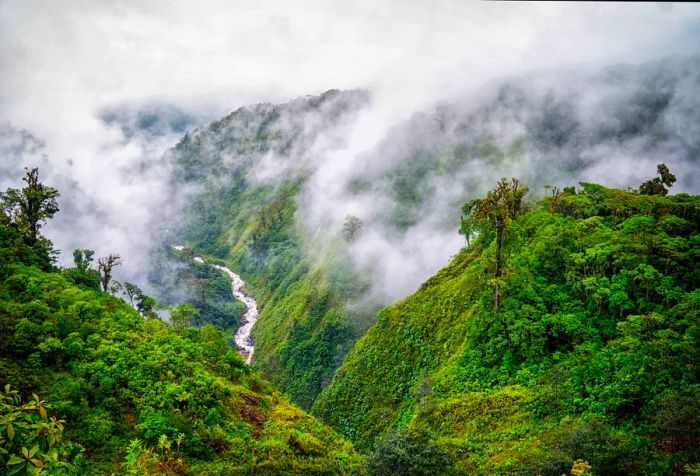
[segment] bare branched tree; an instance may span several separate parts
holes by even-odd
[[[121,264],[121,260],[120,256],[110,254],[109,256],[98,259],[98,270],[100,274],[100,279],[103,291],[107,292],[111,291],[110,284],[112,277],[112,271],[114,267]]]

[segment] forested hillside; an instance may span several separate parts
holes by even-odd
[[[253,331],[256,347],[254,362],[298,404],[309,409],[316,396],[330,381],[334,371],[351,345],[367,328],[372,313],[365,309],[357,310],[361,317],[350,322],[345,305],[348,299],[357,295],[363,288],[341,246],[332,247],[331,251],[315,249],[311,237],[307,237],[297,221],[298,203],[307,172],[302,168],[292,170],[281,180],[256,180],[255,171],[263,157],[280,155],[300,162],[315,134],[326,133],[346,121],[367,98],[363,93],[330,91],[321,96],[302,99],[280,106],[264,105],[238,110],[204,130],[186,136],[173,152],[182,180],[190,186],[201,187],[194,195],[178,238],[186,242],[199,253],[224,261],[245,277],[248,289],[258,300],[261,316]],[[154,284],[159,287],[159,273],[155,273]]]
[[[677,474],[698,472],[700,456],[700,197],[685,194],[667,195],[664,185],[676,181],[667,169],[660,167],[661,177],[645,182],[640,192],[618,190],[587,183],[554,192],[535,205],[523,200],[523,185],[503,181],[485,197],[466,203],[462,230],[473,238],[454,260],[409,297],[379,312],[376,323],[351,351],[329,387],[320,396],[312,410],[370,455],[370,466],[375,474],[569,474]]]
[[[36,448],[40,463],[50,465],[54,445],[59,460],[81,471],[202,472],[350,472],[362,466],[350,443],[292,405],[310,410],[367,455],[366,468],[374,474],[433,474],[514,473],[559,475],[572,469],[607,474],[682,472],[698,463],[698,209],[697,197],[682,193],[666,195],[670,185],[694,186],[694,178],[659,167],[659,177],[627,191],[592,184],[539,188],[550,177],[544,165],[558,155],[572,178],[601,166],[585,150],[645,142],[644,154],[674,150],[680,165],[693,164],[694,143],[668,125],[677,105],[658,85],[680,88],[690,73],[683,69],[659,78],[653,74],[661,64],[605,73],[599,81],[615,83],[621,77],[637,78],[640,92],[611,111],[616,120],[597,125],[584,121],[574,106],[549,94],[501,85],[488,105],[471,110],[455,105],[412,117],[366,153],[368,166],[334,178],[340,184],[332,205],[364,203],[357,215],[325,216],[318,172],[340,152],[355,118],[370,101],[366,93],[333,91],[279,105],[263,104],[238,110],[203,129],[189,132],[167,156],[174,168],[170,188],[188,198],[183,216],[163,233],[152,259],[148,287],[164,305],[189,304],[172,309],[171,326],[160,321],[156,303],[135,284],[105,280],[104,257],[95,270],[91,250],[75,250],[75,268],[56,269],[50,243],[17,212],[18,194],[5,193],[3,228],[3,375],[5,411],[17,415],[42,407],[66,422],[62,446],[48,439]],[[211,267],[191,261],[191,255],[173,252],[172,245],[184,245],[213,262],[222,262],[242,275],[259,306],[253,364],[283,392],[281,397],[259,374],[244,365],[230,345],[244,307],[231,298],[229,281]],[[459,221],[458,196],[463,201],[461,228],[466,247],[413,295],[378,312],[453,243]],[[503,181],[485,197],[487,177],[534,163],[534,192],[527,196],[524,183]],[[492,133],[507,118],[526,125],[521,134],[502,139]],[[4,430],[17,468],[33,464]],[[643,112],[654,127],[630,129]],[[570,120],[568,133],[543,133]],[[449,237],[430,242],[438,254],[431,255],[423,240],[435,236]],[[52,201],[36,224],[56,213]],[[33,391],[39,399],[20,408],[19,395],[29,400]],[[380,167],[371,157],[389,157]]]
[[[669,58],[636,66],[616,66],[578,76],[537,75],[500,81],[485,87],[482,96],[447,103],[414,115],[385,131],[370,147],[356,151],[357,123],[373,110],[370,94],[359,91],[332,91],[278,105],[260,104],[240,109],[202,129],[189,132],[168,156],[175,168],[172,189],[189,191],[189,203],[167,244],[187,244],[198,253],[221,260],[244,277],[251,293],[259,300],[261,316],[252,333],[258,347],[253,361],[300,406],[309,409],[348,351],[372,323],[377,310],[410,293],[459,251],[462,242],[456,232],[462,202],[479,196],[501,176],[519,176],[541,197],[544,184],[572,185],[581,180],[605,178],[625,186],[643,180],[640,169],[652,169],[660,157],[671,157],[678,173],[677,189],[697,189],[698,144],[692,126],[696,112],[691,97],[698,84],[699,58]],[[157,290],[168,275],[167,266],[151,274]]]
[[[209,325],[195,327],[197,314],[193,306],[180,306],[172,311],[170,325],[160,320],[142,293],[137,298],[140,313],[132,304],[99,289],[105,269],[95,270],[91,264],[92,253],[76,252],[76,268],[59,269],[52,263],[52,244],[38,233],[40,226],[58,210],[57,191],[36,181],[33,186],[9,190],[1,196],[4,214],[0,215],[0,441],[0,473],[11,474],[346,474],[360,463],[350,443],[279,395],[273,386],[246,365],[230,343],[230,336]]]

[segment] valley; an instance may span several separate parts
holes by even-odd
[[[241,277],[226,267],[218,264],[212,264],[211,266],[225,274],[231,281],[232,294],[236,299],[245,304],[247,310],[243,315],[239,326],[234,335],[234,340],[239,350],[246,358],[246,364],[250,364],[254,353],[254,342],[251,336],[251,332],[257,320],[258,314],[257,305],[255,299],[245,294],[243,290],[244,282]],[[207,264],[205,260],[199,256],[195,256],[191,259],[200,264]],[[183,251],[185,247],[181,245],[176,245],[172,247],[178,251]]]
[[[75,221],[67,239],[100,237],[104,211],[67,176],[39,174],[42,168],[27,167],[0,196],[0,469],[10,474],[262,475],[539,475],[698,474],[700,467],[700,147],[697,137],[700,56],[672,56],[643,63],[555,73],[544,71],[490,82],[474,93],[430,105],[386,124],[384,106],[370,89],[336,89],[291,100],[250,104],[206,122],[162,106],[135,120],[126,112],[102,114],[114,134],[157,142],[155,128],[166,123],[177,132],[158,157],[121,170],[134,206],[125,211],[129,242],[106,239],[62,250],[51,241]],[[41,143],[8,127],[14,149],[41,151]],[[66,203],[61,226],[50,227]],[[140,233],[130,231],[136,220],[145,220]],[[138,202],[139,192],[150,198],[145,207]],[[79,227],[87,219],[95,234]],[[135,176],[149,177],[141,188]]]

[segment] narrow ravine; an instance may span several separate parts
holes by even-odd
[[[234,340],[241,353],[246,356],[246,365],[251,363],[254,350],[254,342],[251,336],[252,329],[256,322],[258,317],[258,312],[256,300],[243,292],[244,282],[241,277],[227,267],[215,264],[209,264],[211,266],[223,272],[230,278],[231,282],[232,293],[234,297],[245,304],[247,309],[240,322],[237,330],[234,336]],[[196,256],[192,260],[201,264],[208,264],[202,257]],[[183,251],[185,246],[173,246],[173,248],[179,251]]]

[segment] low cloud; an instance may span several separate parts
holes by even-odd
[[[354,113],[329,126],[325,121],[332,113],[288,115],[276,124],[281,132],[295,130],[293,149],[245,155],[233,149],[220,156],[224,168],[238,167],[242,158],[257,161],[249,180],[273,183],[285,174],[303,169],[310,173],[299,211],[299,221],[318,242],[336,235],[347,213],[359,216],[366,230],[351,249],[360,267],[373,266],[382,300],[403,296],[447,261],[460,245],[455,224],[461,201],[484,192],[500,175],[518,175],[532,183],[590,180],[618,186],[634,185],[654,174],[655,163],[667,161],[679,176],[678,191],[698,191],[695,160],[699,151],[697,59],[679,58],[659,67],[621,67],[599,74],[604,65],[700,52],[700,9],[695,5],[632,5],[469,3],[447,0],[436,3],[367,1],[333,5],[321,1],[279,2],[212,1],[147,4],[140,2],[5,0],[0,10],[0,185],[19,186],[23,166],[40,166],[43,180],[61,190],[61,211],[45,230],[69,261],[72,248],[85,247],[123,255],[122,275],[137,280],[146,272],[149,250],[177,220],[192,191],[180,188],[170,150],[183,136],[246,104],[275,103],[331,89],[367,91],[354,96]],[[410,182],[411,174],[424,175],[414,206],[398,206],[401,180]],[[508,160],[477,150],[487,136]],[[525,135],[529,144],[519,148],[518,139]],[[247,127],[256,127],[254,112]],[[635,123],[640,130],[625,130]]]

